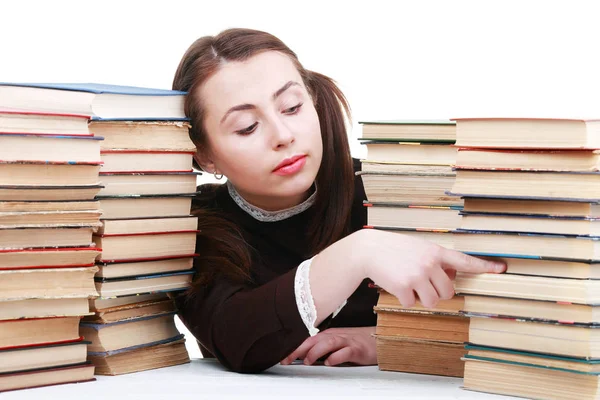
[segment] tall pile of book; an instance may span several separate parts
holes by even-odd
[[[452,235],[447,232],[458,227],[460,219],[459,213],[463,200],[446,194],[454,185],[455,173],[452,168],[456,160],[455,135],[455,122],[438,120],[422,121],[362,122],[363,130],[361,141],[367,148],[367,157],[361,161],[361,175],[367,198],[368,227],[396,231],[404,234],[421,237],[452,249]]]
[[[362,162],[362,177],[368,201],[365,205],[367,209],[368,228],[387,230],[430,240],[448,248],[453,248],[451,231],[459,227],[462,200],[445,194],[454,184],[455,174],[452,168],[456,160],[455,135],[455,124],[450,121],[396,121],[392,122],[363,122],[363,134],[361,139],[367,147],[367,157]],[[461,359],[468,330],[468,319],[459,313],[462,298],[458,297],[448,301],[443,301],[434,309],[426,309],[420,306],[405,309],[394,296],[382,291],[375,309],[377,316],[376,336],[378,363],[380,369],[385,370],[453,376],[462,376],[464,364]]]
[[[502,258],[508,265],[506,274],[458,275],[455,290],[465,295],[464,311],[471,317],[465,368],[464,387],[473,390],[543,399],[590,399],[599,397],[600,351],[597,346],[600,320],[596,306],[599,302],[600,223],[597,204],[600,200],[600,180],[598,150],[600,146],[600,121],[554,119],[459,119],[457,123],[457,177],[452,192],[465,198],[461,227],[455,234],[455,248],[466,253]]]
[[[449,376],[462,377],[464,370],[464,363],[461,359],[465,353],[464,344],[467,340],[469,328],[469,319],[462,314],[463,296],[455,296],[449,300],[442,300],[433,308],[425,308],[418,302],[413,308],[406,308],[401,305],[396,297],[380,289],[378,302],[374,309],[377,314],[376,337],[376,346],[378,366],[382,370]]]
[[[95,84],[32,84],[0,86],[0,106],[25,107],[30,109],[78,112],[86,111],[93,117],[88,125],[89,131],[104,138],[101,147],[102,167],[99,174],[102,187],[95,195],[102,213],[101,225],[92,240],[101,251],[96,260],[95,288],[100,296],[89,302],[94,315],[87,316],[80,326],[82,335],[89,341],[88,357],[96,365],[96,374],[120,374],[190,362],[183,339],[174,322],[175,308],[167,293],[187,289],[193,274],[192,266],[197,230],[197,219],[190,215],[191,199],[195,195],[197,174],[192,169],[192,158],[195,148],[188,135],[189,125],[183,111],[184,92]],[[2,103],[11,98],[8,106]]]
[[[92,235],[100,226],[100,210],[94,198],[101,188],[99,183],[100,157],[100,138],[92,136],[87,127],[89,116],[50,112],[34,112],[1,106],[0,114],[0,392],[41,386],[94,380],[94,366],[86,361],[87,342],[81,337],[79,326],[81,317],[90,314],[88,298],[97,295],[94,283],[94,274],[99,270],[93,263],[99,252],[92,240]]]

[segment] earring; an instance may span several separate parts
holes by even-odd
[[[215,170],[213,174],[215,178],[215,179],[220,180],[223,178],[223,174],[220,174]]]

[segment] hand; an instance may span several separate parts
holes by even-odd
[[[376,284],[397,297],[403,306],[408,308],[415,305],[415,292],[424,306],[430,308],[434,307],[440,299],[451,299],[454,294],[453,280],[456,271],[472,273],[500,273],[506,269],[506,264],[485,260],[470,256],[460,252],[448,249],[424,240],[400,234],[369,229],[361,231],[360,241],[363,245],[364,257],[363,263],[365,275],[373,280]]]
[[[324,356],[328,355],[324,363],[327,367],[349,362],[361,365],[377,365],[375,334],[375,327],[360,327],[358,328],[334,328],[325,330],[312,337],[307,338],[298,348],[280,363],[287,366],[297,359],[303,359],[305,365],[311,365]]]

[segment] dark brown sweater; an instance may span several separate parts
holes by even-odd
[[[245,284],[236,283],[222,276],[217,276],[212,282],[196,291],[193,296],[182,296],[177,299],[181,319],[203,348],[215,356],[229,369],[240,372],[259,372],[273,366],[287,356],[309,336],[296,305],[294,283],[296,269],[301,262],[311,257],[311,253],[307,233],[307,222],[310,218],[311,209],[281,221],[273,222],[262,222],[255,219],[239,207],[230,196],[225,185],[220,185],[215,189],[209,190],[200,195],[195,204],[224,213],[239,226],[245,239],[251,247],[252,260],[251,273],[253,282]],[[371,326],[375,325],[377,319],[372,309],[377,300],[377,291],[367,286],[369,280],[365,280],[348,300],[347,304],[335,318],[329,318],[318,328]],[[361,179],[357,176],[355,180],[355,195],[351,218],[352,232],[361,229],[366,223],[366,210],[362,203],[366,197]],[[354,160],[355,171],[360,168],[359,160]],[[196,251],[202,256],[203,248]]]

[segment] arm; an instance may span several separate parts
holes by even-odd
[[[450,298],[453,294],[453,285],[446,271],[483,272],[503,272],[504,265],[471,257],[459,252],[445,249],[432,243],[402,235],[374,230],[362,230],[354,233],[330,246],[314,258],[310,270],[310,286],[317,314],[317,326],[352,294],[365,277],[373,279],[377,284],[398,297],[406,308],[415,304],[415,291],[425,307],[433,307],[440,298]],[[297,308],[294,289],[294,280],[297,267],[257,288],[233,284],[224,279],[219,279],[178,303],[182,319],[192,334],[228,368],[240,372],[258,372],[270,367],[285,358],[309,336]]]
[[[199,288],[194,294],[178,297],[177,302],[181,319],[193,335],[228,368],[237,372],[259,372],[273,366],[298,346],[308,337],[308,332],[301,319],[297,309],[294,291],[294,280],[296,268],[259,287],[253,288],[247,285],[235,284],[224,278],[218,278],[209,285]]]
[[[355,233],[329,247],[316,257],[310,271],[311,290],[317,315],[316,326],[333,311],[342,298],[347,298],[349,290],[354,290],[365,276],[370,278],[386,290],[398,297],[404,307],[412,307],[416,300],[415,293],[426,307],[434,307],[440,299],[450,299],[454,294],[452,279],[457,271],[477,273],[490,272],[504,272],[505,265],[475,258],[456,251],[446,249],[431,243],[395,233],[372,230],[364,230]],[[325,365],[335,365],[347,362],[367,365],[376,364],[375,341],[372,337],[372,328],[329,329],[309,338],[293,352],[282,360],[282,364],[288,364],[299,358],[304,359],[304,363],[309,365],[326,356]]]
[[[476,273],[496,273],[505,271],[505,264],[483,260],[418,239],[396,233],[367,229],[356,232],[333,244],[314,258],[310,271],[310,286],[317,314],[316,326],[331,313],[353,292],[364,278],[370,278],[381,287],[398,298],[404,307],[412,307],[416,302],[415,292],[425,307],[434,307],[440,299],[450,299],[454,294],[453,284],[450,276],[456,271]]]

